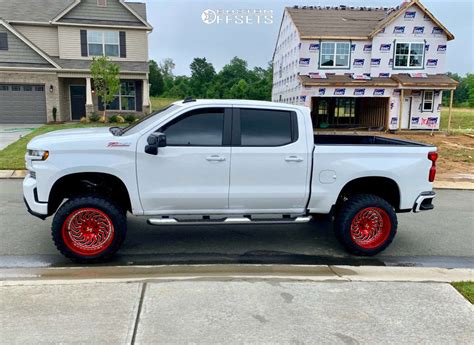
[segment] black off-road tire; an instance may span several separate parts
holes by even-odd
[[[70,199],[59,208],[54,217],[52,224],[52,238],[57,249],[66,257],[77,263],[96,263],[109,260],[119,249],[125,240],[127,227],[126,211],[113,202],[106,198],[99,196],[78,196]],[[68,245],[66,241],[70,242],[69,237],[63,235],[63,226],[69,228],[65,224],[69,217],[83,210],[96,210],[107,219],[107,224],[111,223],[114,227],[107,227],[112,230],[113,237],[107,242],[107,246],[102,249],[98,249],[100,252],[84,255],[79,248],[76,251],[73,245]]]
[[[351,254],[362,256],[372,256],[378,254],[389,246],[393,240],[396,234],[398,225],[396,213],[393,207],[385,200],[377,196],[369,194],[359,194],[350,196],[348,200],[344,202],[335,218],[334,225],[334,231],[337,239],[346,249]],[[354,221],[357,225],[357,219],[363,218],[366,211],[377,210],[376,214],[384,216],[379,218],[383,219],[383,239],[379,243],[375,241],[372,247],[353,237],[351,231],[351,227]]]

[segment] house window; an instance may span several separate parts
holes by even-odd
[[[88,50],[90,56],[106,56],[119,57],[119,33],[111,31],[93,31],[89,30],[87,33]]]
[[[9,89],[8,85],[0,85],[0,91],[8,91]]]
[[[396,67],[415,68],[423,66],[424,50],[424,43],[396,43],[395,56],[395,62],[394,66]]]
[[[41,92],[44,91],[44,86],[35,86],[35,91]]]
[[[6,32],[1,32],[0,35],[0,50],[8,50],[8,37]]]
[[[432,91],[424,91],[423,94],[423,103],[422,107],[423,111],[433,111],[434,101],[434,92]]]
[[[107,7],[107,0],[97,0],[97,6],[100,7]]]
[[[350,42],[322,42],[321,45],[321,51],[320,66],[324,68],[329,68],[333,67],[340,68],[345,68],[349,67],[350,46]]]
[[[23,87],[23,91],[27,91],[29,92],[33,91],[33,87],[28,85],[26,85]]]
[[[11,91],[21,91],[21,86],[19,85],[12,85],[11,89],[13,90]]]
[[[115,98],[106,108],[110,110],[136,111],[136,87],[134,81],[121,82],[121,87],[119,91]]]

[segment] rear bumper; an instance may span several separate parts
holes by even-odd
[[[27,175],[23,182],[23,194],[25,203],[29,213],[44,220],[48,215],[48,203],[38,201],[36,180],[29,175]]]
[[[432,191],[428,191],[430,192],[422,192],[416,200],[413,207],[413,212],[417,213],[417,212],[430,210],[434,209],[434,206],[432,202],[435,197],[436,197],[436,193]]]

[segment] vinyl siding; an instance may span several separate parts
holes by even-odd
[[[0,32],[7,32],[8,38],[8,51],[3,51],[5,50],[0,51],[0,67],[4,63],[29,64],[43,64],[47,67],[51,67],[51,65],[37,53],[31,48],[4,27],[0,25]]]
[[[101,7],[97,6],[97,0],[82,0],[81,3],[74,8],[68,13],[63,18],[69,22],[75,19],[102,20],[111,21],[130,22],[131,24],[144,26],[137,17],[136,17],[121,4],[120,4],[118,0],[107,0],[107,7]]]
[[[92,60],[92,57],[81,57],[80,40],[80,30],[82,29],[91,30],[91,28],[87,28],[63,26],[58,26],[59,48],[59,55],[61,59],[79,59]],[[148,61],[148,36],[146,31],[142,30],[120,30],[114,29],[113,31],[126,31],[126,36],[127,58],[111,57],[111,60],[116,61]]]
[[[15,25],[14,27],[29,40],[39,48],[46,53],[51,56],[59,56],[58,32],[57,27],[49,26],[43,26],[21,25]]]

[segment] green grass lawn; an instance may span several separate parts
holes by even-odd
[[[467,300],[471,302],[471,304],[474,304],[474,284],[473,280],[468,282],[460,282],[452,283],[452,284]]]
[[[165,107],[174,102],[178,100],[179,99],[167,98],[152,97],[150,98],[151,102],[153,111],[158,110]]]
[[[34,130],[29,134],[21,138],[0,151],[0,169],[25,169],[24,155],[25,155],[27,143],[34,137],[49,132],[62,129],[107,126],[112,126],[111,124],[89,123],[90,124],[72,123],[66,124],[51,124],[45,125]]]
[[[453,108],[452,111],[451,129],[457,131],[459,130],[464,131],[474,131],[474,108]],[[443,106],[441,114],[441,130],[447,130],[448,124],[449,113],[449,109]]]

